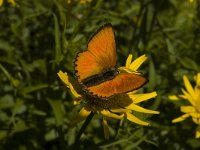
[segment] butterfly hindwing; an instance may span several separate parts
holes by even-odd
[[[120,73],[111,80],[106,81],[100,84],[93,86],[87,88],[87,91],[93,95],[98,96],[96,97],[108,98],[112,96],[112,95],[119,94],[132,91],[137,89],[144,85],[147,81],[147,79],[142,76],[136,74],[128,73]]]

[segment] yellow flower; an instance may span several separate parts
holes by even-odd
[[[137,89],[131,92],[123,94],[118,94],[107,100],[103,100],[99,98],[90,97],[83,92],[78,83],[67,75],[67,73],[62,73],[64,72],[60,71],[59,70],[58,75],[60,78],[67,86],[71,91],[75,98],[74,100],[74,104],[76,105],[82,103],[80,102],[85,102],[85,104],[82,108],[79,113],[74,119],[71,123],[71,127],[82,121],[86,119],[91,112],[95,113],[102,116],[103,121],[102,122],[102,126],[103,124],[105,138],[108,139],[109,137],[109,127],[107,123],[107,118],[120,119],[126,118],[127,119],[132,122],[137,123],[137,124],[146,126],[150,125],[149,123],[144,121],[133,115],[133,111],[138,112],[152,114],[159,114],[159,112],[143,108],[137,104],[139,104],[139,103],[155,97],[158,96],[156,92],[142,94],[138,94],[138,93]],[[137,70],[140,66],[140,65],[148,58],[144,55],[138,58],[132,62],[132,55],[128,55],[130,56],[127,59],[126,64],[124,67],[120,67],[119,70],[124,70],[129,72],[130,73],[135,73],[140,74]]]
[[[15,6],[16,4],[15,0],[7,0],[8,3],[12,4],[12,6]],[[0,0],[0,6],[2,6],[4,1],[5,0]]]
[[[196,123],[198,126],[196,130],[196,138],[200,138],[200,73],[198,73],[194,78],[196,82],[196,84],[194,88],[193,88],[190,82],[186,76],[184,74],[183,79],[185,87],[185,89],[182,88],[181,91],[182,89],[183,94],[177,96],[175,95],[170,96],[168,97],[172,100],[180,100],[180,98],[188,100],[190,104],[189,106],[181,106],[180,109],[184,114],[181,116],[177,118],[172,120],[173,124],[174,123],[180,122],[191,116],[194,123]]]

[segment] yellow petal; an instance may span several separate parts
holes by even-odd
[[[196,136],[196,138],[200,138],[200,126],[198,126],[196,130],[195,138]]]
[[[80,102],[84,99],[81,97],[76,97],[74,100],[74,105],[76,105],[80,104]]]
[[[105,139],[109,139],[109,127],[107,123],[107,121],[104,117],[102,123],[103,126]]]
[[[171,100],[177,101],[175,100],[181,100],[175,95],[171,95],[167,97]]]
[[[196,84],[195,89],[195,99],[194,99],[196,106],[196,110],[197,108],[200,113],[200,86],[199,85],[197,86]]]
[[[3,2],[3,0],[0,0],[0,6],[2,6]]]
[[[132,60],[132,54],[129,54],[128,58],[127,58],[125,66],[128,68],[129,68]]]
[[[149,99],[153,98],[157,96],[157,93],[155,92],[151,92],[153,93],[138,94],[134,94],[128,93],[129,96],[132,100],[134,104],[141,103],[139,102],[145,101]]]
[[[133,112],[132,111],[128,109],[124,109],[120,108],[122,109],[111,109],[111,112],[118,113]]]
[[[125,67],[119,67],[118,69],[120,73],[125,73],[123,72],[130,73],[138,75],[142,75],[140,74],[142,73],[135,70],[131,70],[129,66],[129,68]]]
[[[144,55],[140,56],[140,57],[136,59],[131,63],[129,68],[132,70],[136,71],[141,65],[144,61],[146,61],[147,58],[146,55]]]
[[[137,95],[138,91],[139,90],[136,90],[129,92],[128,95]]]
[[[190,115],[194,118],[199,118],[200,120],[200,113],[190,113]]]
[[[172,123],[175,123],[180,122],[184,120],[190,116],[189,114],[185,114],[181,116],[172,120]]]
[[[189,113],[196,112],[195,108],[192,106],[181,106],[180,108],[182,112],[187,113]]]
[[[8,2],[12,4],[14,7],[16,4],[14,0],[13,0],[8,0]]]
[[[200,86],[200,73],[199,73],[195,76],[196,86]]]
[[[192,117],[193,122],[199,125],[200,125],[200,119],[198,118]]]
[[[191,85],[191,84],[188,79],[187,76],[184,75],[183,78],[183,82],[184,80],[185,87],[190,95],[192,96],[193,99],[195,96],[194,90],[192,86]]]
[[[99,112],[104,116],[116,119],[121,119],[125,116],[122,114],[123,115],[119,115],[109,112],[111,111],[106,110],[103,110]]]
[[[186,96],[182,94],[178,95],[180,98],[184,99],[188,99],[187,96]]]
[[[194,106],[196,105],[194,101],[194,100],[190,94],[183,89],[181,89],[187,100]]]
[[[132,114],[130,113],[126,113],[126,116],[128,120],[135,123],[140,125],[149,126],[150,124],[141,120]]]
[[[80,110],[80,111],[78,115],[71,121],[70,126],[71,127],[73,127],[78,123],[86,119],[87,117],[91,112],[88,108],[84,107]]]
[[[69,77],[68,77],[67,73],[63,73],[62,71],[59,71],[57,74],[64,84],[66,84],[69,89],[70,87],[70,89],[72,93],[75,97],[81,97],[81,95],[77,93],[73,86],[72,85],[69,81]]]
[[[155,114],[159,114],[159,112],[157,111],[155,111],[143,108],[139,106],[132,103],[132,104],[125,108],[130,109],[131,109],[131,110],[144,113]]]

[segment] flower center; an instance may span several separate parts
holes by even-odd
[[[92,97],[90,96],[91,97],[87,97],[87,105],[93,109],[96,110],[103,109],[107,109],[111,108],[110,109],[115,107],[115,103],[112,98],[108,99],[104,99]]]
[[[91,96],[85,95],[85,97],[84,99],[88,100],[87,101],[87,105],[94,110],[111,109],[119,109],[124,108],[128,106],[132,103],[132,101],[127,94],[118,94],[108,99],[99,98]]]

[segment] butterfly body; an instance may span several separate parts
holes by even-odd
[[[112,79],[118,74],[118,70],[115,68],[113,69],[107,70],[102,72],[102,73],[94,75],[90,77],[83,80],[82,83],[87,87],[88,87],[100,84],[101,83]]]
[[[114,95],[128,92],[136,89],[144,85],[148,81],[142,76],[137,74],[119,71],[116,67],[116,50],[115,39],[113,29],[111,24],[105,24],[98,29],[90,39],[87,46],[87,50],[82,52],[78,53],[75,59],[75,73],[78,81],[83,87],[84,91],[95,97],[104,99],[108,99]]]

